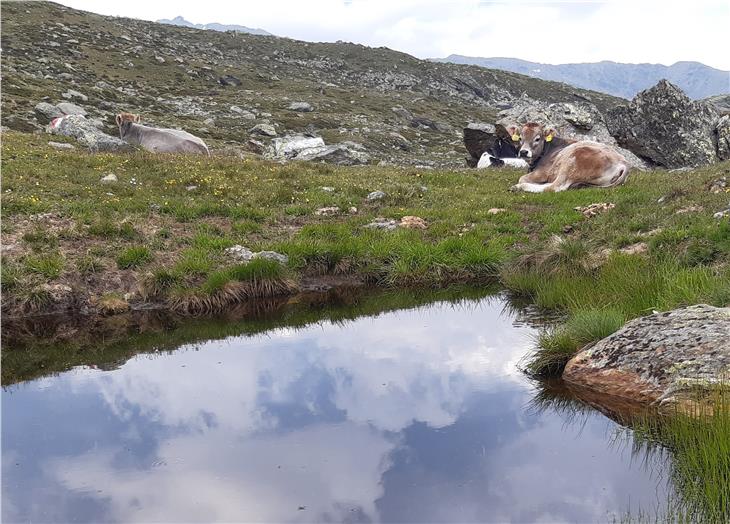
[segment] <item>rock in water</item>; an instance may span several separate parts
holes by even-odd
[[[50,133],[73,137],[93,152],[125,151],[133,149],[133,147],[120,139],[106,134],[101,131],[90,121],[81,115],[68,115],[54,120],[47,129]]]
[[[648,403],[682,402],[694,387],[707,388],[727,378],[730,371],[730,308],[718,308],[707,305],[697,305],[632,320],[617,332],[580,352],[569,361],[563,373],[563,379],[567,382],[590,388],[598,392]]]
[[[608,128],[619,144],[639,156],[647,158],[656,164],[668,168],[678,168],[688,166],[697,166],[714,163],[718,161],[715,143],[715,131],[719,116],[716,110],[708,104],[700,101],[691,101],[679,88],[663,79],[657,85],[638,94],[630,104],[613,108],[607,112],[606,117]]]

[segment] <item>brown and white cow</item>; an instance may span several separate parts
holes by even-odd
[[[138,145],[151,152],[172,153],[187,153],[210,154],[207,146],[202,139],[182,130],[157,128],[150,127],[140,124],[140,115],[128,113],[121,113],[116,116],[116,121],[119,127],[120,137],[126,142]]]
[[[536,123],[527,123],[521,130],[519,156],[527,161],[530,172],[519,179],[518,183],[511,189],[532,192],[554,192],[583,187],[611,187],[622,184],[627,178],[629,171],[629,164],[622,155],[609,146],[595,142],[570,140],[557,137],[555,130]]]

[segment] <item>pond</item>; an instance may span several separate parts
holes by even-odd
[[[637,508],[650,512],[668,497],[662,461],[632,451],[629,432],[599,412],[544,400],[540,386],[522,374],[518,365],[534,344],[535,318],[527,311],[511,306],[502,295],[471,294],[471,298],[456,301],[439,296],[416,299],[355,297],[346,304],[305,306],[306,319],[281,311],[273,321],[265,317],[218,321],[218,333],[203,321],[182,321],[151,336],[122,336],[113,343],[133,352],[104,363],[94,362],[92,351],[86,365],[41,371],[5,387],[2,394],[2,512],[3,522],[208,522],[212,521],[459,522],[609,522]],[[12,337],[3,350],[11,368],[18,360]],[[97,337],[100,348],[109,342]],[[379,311],[377,301],[389,304]]]

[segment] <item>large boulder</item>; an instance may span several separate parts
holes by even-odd
[[[269,151],[269,156],[278,160],[292,159],[305,150],[315,148],[325,148],[324,140],[320,137],[289,136],[283,137],[272,140],[271,147]]]
[[[34,111],[37,121],[42,124],[46,124],[50,123],[53,119],[58,118],[64,116],[64,113],[55,105],[45,102],[40,102],[34,107]]]
[[[280,138],[274,138],[266,155],[270,158],[280,160],[292,160],[317,161],[343,165],[360,165],[369,163],[370,157],[363,149],[361,145],[350,142],[346,142],[327,146],[321,137],[287,136]]]
[[[627,105],[615,107],[607,112],[606,119],[609,129],[620,145],[658,165],[668,168],[678,168],[690,166],[698,166],[717,162],[715,130],[719,116],[715,108],[703,101],[693,101],[677,87],[665,80],[661,80],[656,86],[641,92]]]
[[[698,389],[708,389],[727,379],[730,369],[730,308],[719,308],[706,305],[696,305],[668,312],[658,313],[630,321],[616,333],[581,351],[569,361],[563,373],[563,379],[568,383],[589,388],[602,393],[650,404],[678,403],[690,398]]]
[[[497,123],[506,126],[513,124],[523,125],[529,122],[535,122],[552,127],[556,130],[559,136],[567,139],[592,141],[601,143],[611,146],[623,155],[631,166],[638,169],[648,169],[651,165],[628,150],[621,147],[609,131],[604,117],[594,105],[587,103],[556,103],[546,104],[523,96],[513,104],[510,108],[500,111]]]
[[[134,148],[119,138],[108,135],[104,133],[82,115],[68,115],[56,119],[49,125],[47,129],[49,133],[73,137],[79,142],[93,152],[126,151]]]

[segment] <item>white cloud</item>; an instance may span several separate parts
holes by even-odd
[[[278,35],[311,41],[345,40],[372,46],[387,46],[422,58],[445,56],[452,53],[474,56],[504,56],[549,63],[588,62],[607,60],[635,63],[645,62],[671,64],[677,61],[692,60],[726,70],[730,69],[730,56],[727,52],[724,36],[730,23],[730,4],[725,0],[698,0],[689,5],[681,0],[538,1],[406,0],[395,2],[382,0],[366,1],[321,0],[304,2],[293,0],[235,3],[221,0],[208,2],[127,0],[123,2],[88,0],[60,0],[65,5],[109,15],[126,16],[152,20],[180,15],[195,23],[221,22],[262,28]]]

